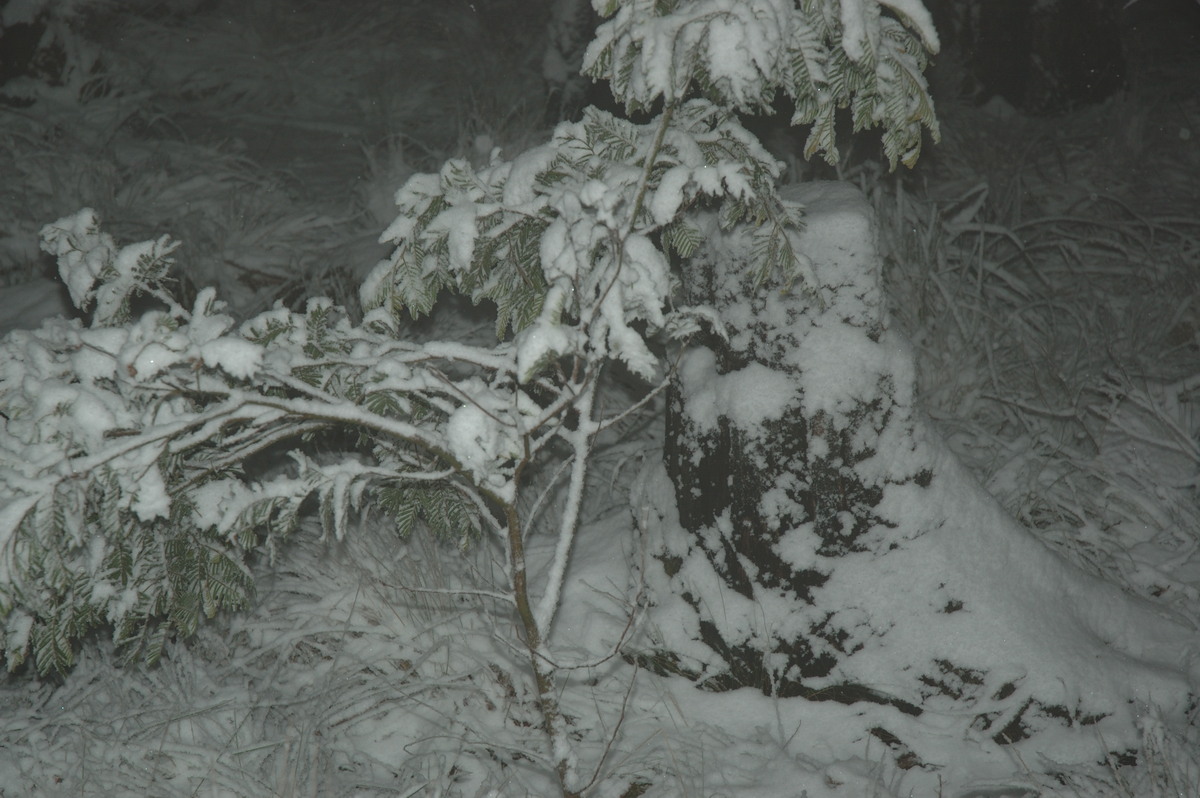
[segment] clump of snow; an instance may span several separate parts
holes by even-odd
[[[94,324],[106,324],[121,318],[130,295],[147,284],[147,277],[155,268],[169,265],[171,254],[179,245],[166,236],[117,248],[112,237],[100,231],[98,214],[91,208],[84,208],[72,215],[41,228],[41,248],[57,259],[60,278],[67,287],[76,309],[85,310],[95,301],[93,312]]]
[[[126,350],[122,359],[128,374],[142,380],[151,380],[175,365],[188,359],[186,349],[175,349],[158,341],[151,341],[142,346]]]
[[[877,30],[876,25],[870,24],[867,19],[868,15],[878,15],[878,7],[873,0],[841,0],[839,5],[842,34],[841,44],[844,51],[853,61],[862,62],[866,57],[868,52],[874,52],[877,46],[871,35],[872,31]]]
[[[930,11],[921,0],[878,0],[879,4],[892,9],[918,33],[926,47],[932,53],[937,53],[940,49],[940,41]]]
[[[250,379],[258,372],[262,365],[263,351],[261,347],[251,342],[231,337],[224,337],[209,341],[200,346],[199,353],[204,363],[211,367],[220,368],[235,378]]]
[[[681,357],[677,374],[686,415],[701,430],[714,431],[721,416],[745,431],[760,428],[763,422],[782,418],[798,397],[798,388],[794,380],[786,374],[757,363],[751,363],[741,369],[724,374],[716,373],[716,356],[707,348],[695,347]]]
[[[540,319],[516,335],[517,358],[516,358],[518,379],[522,382],[527,382],[533,378],[537,368],[542,366],[549,360],[574,350],[578,336],[572,328],[546,320]]]
[[[131,506],[141,521],[149,521],[155,518],[165,518],[169,515],[171,503],[161,472],[156,464],[151,464],[142,471],[141,478],[137,483],[134,495],[135,499]]]
[[[428,234],[435,235],[445,233],[447,237],[452,268],[459,270],[467,270],[471,266],[477,234],[477,209],[474,203],[458,203],[441,212],[429,225]]]
[[[447,439],[452,453],[464,466],[478,473],[484,473],[498,454],[500,437],[496,421],[475,404],[469,403],[463,405],[450,416],[447,425]]]
[[[113,259],[117,249],[111,236],[100,231],[98,215],[92,208],[84,208],[71,216],[64,217],[44,227],[41,232],[42,248],[57,259],[60,277],[67,288],[76,308],[85,309],[94,295],[93,288],[101,273]]]
[[[656,223],[663,226],[674,219],[683,203],[683,190],[693,179],[693,169],[685,166],[678,165],[670,168],[661,176],[659,184],[650,201],[648,207]]]

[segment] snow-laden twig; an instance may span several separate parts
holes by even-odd
[[[378,415],[347,402],[329,403],[310,399],[284,398],[276,399],[264,396],[246,397],[245,404],[278,409],[304,417],[339,422],[375,431],[419,445],[436,454],[449,463],[458,463],[445,448],[443,439],[424,428]]]
[[[572,467],[566,503],[561,518],[556,549],[547,579],[547,586],[535,615],[538,628],[543,636],[548,634],[561,598],[561,590],[578,524],[592,443],[598,427],[592,416],[597,383],[594,379],[588,381],[580,393],[576,406],[578,420],[576,430],[562,433],[573,449]]]

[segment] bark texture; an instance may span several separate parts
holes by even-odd
[[[800,188],[798,198],[818,203],[823,210],[809,221],[808,243],[833,234],[839,242],[818,241],[813,248],[836,256],[820,265],[818,295],[783,292],[779,285],[751,286],[745,281],[745,251],[737,237],[717,237],[708,252],[690,262],[684,283],[689,302],[713,306],[727,323],[728,341],[712,336],[706,348],[689,354],[669,398],[665,450],[666,469],[675,487],[681,527],[693,534],[708,563],[728,588],[753,603],[764,591],[811,608],[839,559],[848,555],[878,553],[890,545],[886,531],[895,527],[880,506],[884,495],[878,474],[879,447],[901,442],[910,423],[909,396],[908,373],[893,374],[881,343],[885,325],[871,212],[861,194],[846,184],[829,183]],[[744,628],[724,630],[707,615],[702,596],[683,595],[699,614],[700,639],[722,657],[729,670],[715,677],[710,687],[753,686],[780,697],[819,695],[826,700],[892,702],[915,714],[919,710],[863,684],[848,683],[811,689],[807,682],[830,676],[854,635],[833,615],[817,611],[803,627],[764,639],[748,639]],[[821,368],[838,383],[814,389],[809,373],[823,346],[845,352],[845,339],[870,362],[825,363]],[[738,394],[742,386],[767,385],[789,398],[764,416],[752,409],[767,397]],[[721,393],[716,417],[700,417],[686,406],[690,401],[707,406],[706,393]],[[928,473],[888,473],[888,482],[928,483]],[[680,563],[663,560],[668,573]],[[859,372],[847,381],[845,370]],[[725,389],[717,385],[732,374]]]

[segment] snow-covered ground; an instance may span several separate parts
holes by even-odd
[[[938,438],[931,450],[964,463],[963,492],[911,510],[913,520],[943,516],[970,523],[966,533],[911,556],[943,559],[958,587],[987,597],[994,628],[902,630],[904,647],[946,650],[988,666],[1011,646],[1038,646],[1027,658],[1047,680],[1085,655],[1096,661],[1094,683],[1141,678],[1146,703],[1114,709],[1124,759],[1057,763],[1029,750],[958,737],[915,721],[905,730],[930,768],[899,768],[872,730],[885,707],[771,698],[750,690],[706,694],[686,680],[639,671],[619,655],[656,635],[636,580],[651,512],[631,512],[629,490],[635,478],[648,497],[662,423],[654,411],[603,441],[552,645],[570,673],[561,700],[576,733],[581,767],[598,772],[597,796],[1139,796],[1200,795],[1200,734],[1179,719],[1197,708],[1157,707],[1154,694],[1176,694],[1189,673],[1178,652],[1195,651],[1200,594],[1200,64],[1167,21],[1158,32],[1138,30],[1131,91],[1062,119],[1036,120],[944,101],[945,140],[910,177],[888,177],[870,163],[846,164],[839,176],[863,188],[876,212],[895,327],[912,341],[919,407]],[[517,3],[429,3],[393,8],[313,2],[285,15],[282,4],[225,2],[177,16],[146,13],[105,21],[90,33],[107,87],[86,105],[65,98],[90,76],[27,107],[0,109],[6,176],[0,249],[0,330],[30,326],[68,305],[35,247],[38,227],[90,204],[124,243],[168,233],[184,241],[183,283],[192,290],[212,283],[243,312],[324,292],[344,302],[383,251],[374,241],[390,220],[387,199],[404,178],[453,154],[479,158],[494,144],[517,151],[545,134],[536,14]],[[523,659],[506,615],[485,593],[502,584],[503,555],[484,543],[464,553],[420,537],[401,543],[385,528],[365,528],[334,545],[305,528],[275,563],[262,562],[259,603],[242,615],[216,618],[152,669],[120,665],[103,641],[82,651],[78,668],[61,682],[10,675],[0,688],[0,796],[280,796],[551,795],[553,784]],[[1055,583],[1087,586],[1072,627],[1043,623],[1038,603],[1053,600]],[[1008,565],[969,561],[997,529],[1010,536]],[[439,338],[451,338],[480,321],[447,313],[433,319]],[[533,537],[533,559],[550,560],[553,538]],[[903,617],[905,596],[889,595],[887,611]],[[1158,631],[1182,630],[1177,648]]]

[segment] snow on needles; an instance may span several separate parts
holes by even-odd
[[[669,102],[682,100],[694,77],[694,64],[689,62],[697,51],[706,53],[704,63],[711,77],[738,108],[749,108],[761,104],[763,78],[783,70],[795,12],[791,0],[713,0],[691,4],[686,10],[650,19],[639,18],[645,12],[636,4],[623,5],[611,19],[601,25],[584,58],[584,71],[591,71],[602,54],[611,47],[615,52],[611,61],[631,67],[614,87],[624,99],[648,106],[660,97]]]

